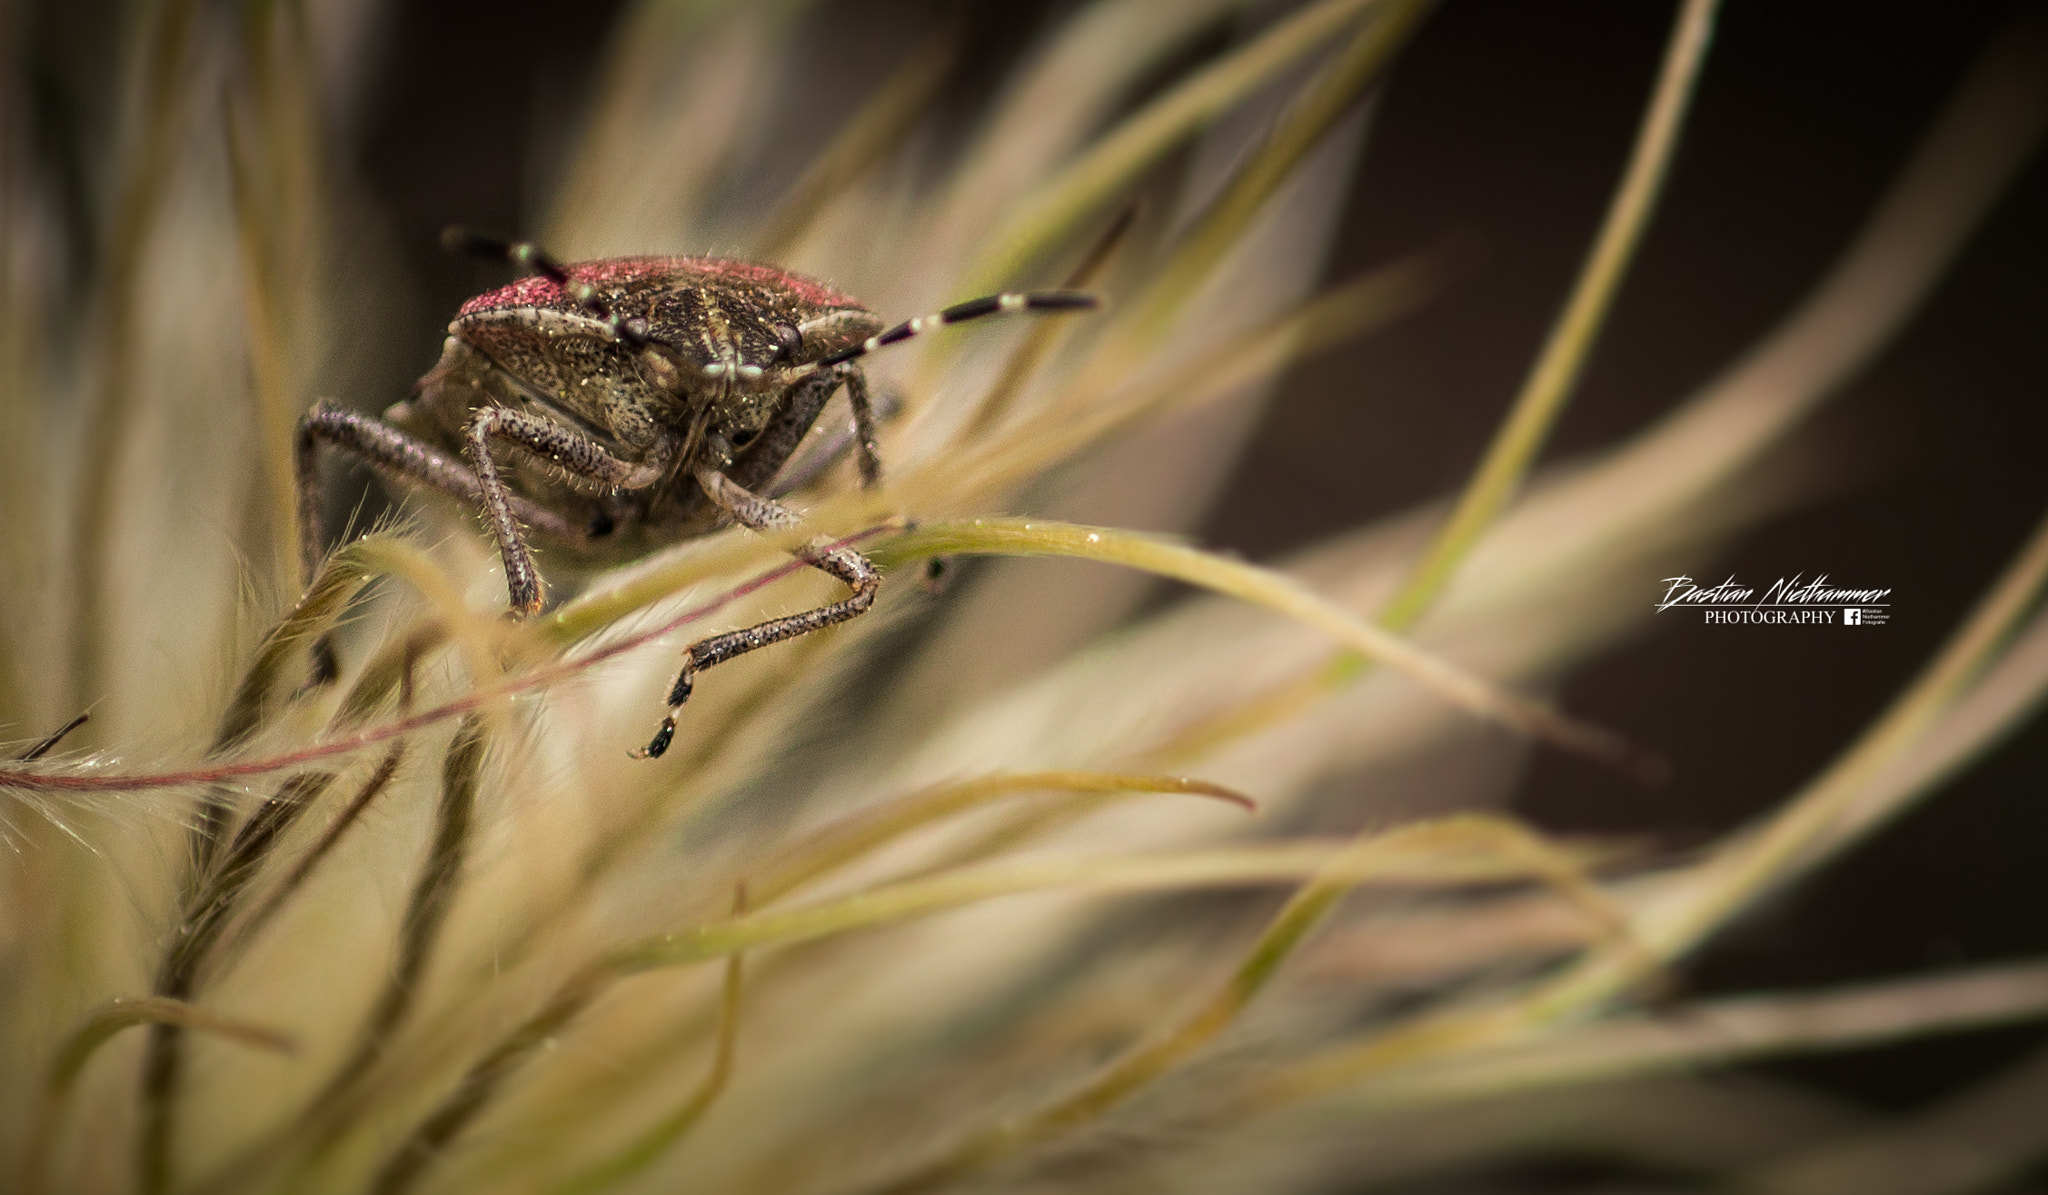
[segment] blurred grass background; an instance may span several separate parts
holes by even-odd
[[[1781,475],[1800,479],[1798,500],[1688,571],[1768,579],[1798,571],[1895,589],[1892,623],[1866,635],[1702,626],[1671,611],[1562,681],[1559,704],[1659,748],[1676,764],[1672,784],[1648,794],[1588,764],[1538,750],[1511,806],[1548,830],[1632,835],[1674,850],[1701,844],[1761,812],[1822,767],[1920,668],[1996,575],[2048,499],[2048,359],[2038,345],[2048,312],[2048,165],[2036,154],[1902,335],[1806,428],[1773,450]],[[1479,244],[1483,264],[1398,328],[1292,368],[1234,473],[1207,495],[1200,539],[1265,561],[1441,496],[1464,482],[1567,292],[1633,134],[1671,17],[1664,5],[1450,0],[1425,25],[1377,102],[1323,275],[1343,278],[1454,233]],[[1606,447],[1643,428],[1786,314],[1845,244],[2011,5],[1783,5],[1734,2],[1727,6],[1666,195],[1548,460]],[[309,7],[316,49],[346,86],[321,97],[343,163],[331,236],[360,248],[354,303],[375,306],[382,335],[321,389],[373,410],[399,394],[432,358],[449,311],[504,272],[439,256],[433,235],[447,222],[531,232],[568,160],[619,9],[519,3]],[[1744,921],[1671,977],[1671,999],[1847,983],[2048,953],[2036,861],[2047,831],[2048,736],[2025,730],[1856,853]],[[961,50],[921,147],[935,163],[968,138],[1010,66],[1082,4],[853,3],[809,7],[784,74],[792,104],[855,92],[935,28],[957,27]],[[1748,1063],[1730,1082],[1786,1082],[1820,1102],[1893,1115],[1936,1106],[2048,1041],[2037,1026],[1987,1030],[1797,1062]],[[85,146],[112,121],[116,5],[16,6],[8,17],[40,146]],[[1538,1142],[1504,1161],[1437,1167],[1407,1191],[1607,1189],[1684,1180]],[[825,106],[786,144],[764,146],[747,180],[713,179],[708,188],[785,185],[821,147],[843,112]],[[43,165],[61,194],[90,208],[106,163],[54,153]],[[84,219],[59,249],[87,273],[108,250]],[[1155,89],[1231,44],[1222,31],[1159,68]],[[1647,573],[1621,603],[1648,605],[1661,586]],[[1242,924],[1244,905],[1217,898],[1218,924]],[[1157,612],[1175,594],[1155,586],[1135,609]],[[362,487],[366,519],[376,518],[383,491]],[[90,340],[94,325],[82,320],[54,334]],[[1346,807],[1342,781],[1322,802]],[[994,570],[969,569],[968,593]]]

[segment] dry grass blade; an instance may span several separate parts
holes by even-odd
[[[1812,848],[1876,778],[1911,749],[1962,696],[2048,585],[2048,518],[1971,617],[1915,681],[1895,699],[1888,711],[1827,769],[1756,830],[1733,839],[1684,872],[1676,891],[1632,916],[1633,939],[1648,950],[1594,952],[1561,975],[1516,998],[1426,1014],[1331,1055],[1281,1086],[1287,1099],[1301,1099],[1340,1090],[1396,1068],[1456,1051],[1519,1041],[1604,1008],[1645,979],[1648,967],[1691,951],[1762,896],[1791,883],[1826,857]]]
[[[2009,646],[1927,734],[1852,805],[1800,855],[1798,867],[1821,860],[1881,826],[1919,796],[1936,791],[1941,784],[2026,723],[2048,697],[2048,610],[2036,614],[2027,628],[2016,635]]]
[[[1676,142],[1677,129],[1703,58],[1715,2],[1696,0],[1683,10],[1628,174],[1567,314],[1524,400],[1500,438],[1510,448],[1496,451],[1466,494],[1467,519],[1456,518],[1436,542],[1446,546],[1409,581],[1390,608],[1396,628],[1411,624],[1449,576],[1449,562],[1463,557],[1508,491],[1490,492],[1488,482],[1511,485],[1529,465],[1544,427],[1555,417],[1641,231]],[[1321,878],[1295,895],[1259,938],[1224,988],[1192,1018],[1108,1067],[1081,1091],[1027,1119],[971,1138],[929,1168],[887,1188],[891,1195],[936,1189],[999,1159],[1087,1124],[1203,1047],[1234,1020],[1330,911],[1349,885],[1334,878]],[[1387,17],[1361,35],[1332,74],[1331,94],[1347,99],[1354,75],[1368,78],[1405,34],[1403,19],[1419,18],[1420,8]],[[1197,231],[1187,261],[1192,269],[1217,252],[1204,238],[1214,233],[1216,246],[1227,242],[1230,223],[1245,221],[1270,184],[1255,165],[1215,207],[1212,224]],[[1335,116],[1336,104],[1317,95],[1296,108],[1299,128],[1284,123],[1273,144],[1284,149],[1301,137],[1316,135]],[[1610,735],[1601,742],[1580,741],[1579,750],[1641,769],[1643,761]],[[1173,284],[1157,293],[1177,303],[1192,280],[1168,274]],[[1639,959],[1646,954],[1632,945],[1620,953]],[[1360,653],[1401,666],[1384,652]]]
[[[1922,305],[2048,130],[2048,36],[2018,20],[1983,50],[1849,245],[1791,314],[1662,422],[1580,482],[1587,488],[1649,496],[1636,513],[1643,520],[1666,519],[1721,486],[1863,370]]]
[[[557,683],[668,634],[805,567],[801,562],[787,562],[651,629],[613,641],[587,653],[484,686],[433,708],[276,755],[165,772],[119,774],[110,771],[52,772],[0,769],[0,788],[33,793],[124,793],[179,788],[278,772],[353,753],[482,710],[509,697]],[[355,726],[364,711],[402,683],[408,655],[416,656],[421,644],[436,645],[446,632],[435,624],[406,639],[391,656],[380,656],[336,714],[335,728]],[[467,615],[463,619],[486,643],[508,642],[514,630],[504,624]],[[744,545],[735,555],[757,554],[757,545]],[[350,546],[349,552],[373,542],[367,539]],[[878,531],[840,542],[857,543]]]
[[[1698,898],[1687,908],[1644,924],[1663,951],[1681,952],[1743,908],[1796,877],[1794,862],[1809,870],[1827,859],[1810,848],[1853,805],[1859,793],[1922,738],[2006,648],[2014,632],[2048,588],[2048,516],[2044,518],[2003,575],[1928,667],[1843,756],[1756,834],[1731,845],[1705,867]],[[1838,838],[1833,844],[1836,850],[1847,844]]]
[[[1350,1094],[1363,1103],[1414,1104],[1492,1098],[1515,1090],[1545,1090],[1632,1078],[1661,1071],[1720,1065],[1758,1057],[1844,1050],[1929,1035],[2025,1021],[2048,1016],[2048,965],[2035,962],[1905,979],[1835,991],[1743,997],[1672,1006],[1650,1014],[1621,1017],[1562,1031],[1543,1040],[1495,1051],[1484,1051],[1394,1074]],[[1313,1059],[1271,1081],[1276,1090],[1315,1073],[1318,1064]]]
[[[289,682],[288,671],[295,661],[303,661],[312,647],[364,585],[385,551],[404,552],[404,548],[383,536],[364,538],[334,554],[290,612],[267,634],[241,678],[216,731],[212,750],[215,755],[230,751],[248,741],[279,711],[275,696]]]
[[[644,1171],[687,1136],[725,1089],[731,1077],[742,1000],[743,956],[736,953],[726,959],[712,1062],[708,1071],[684,1102],[616,1154],[550,1189],[554,1195],[584,1195],[619,1185]],[[745,911],[745,891],[743,887],[735,901],[735,916]]]
[[[50,1064],[22,1158],[19,1190],[28,1195],[45,1189],[47,1154],[69,1096],[83,1070],[100,1047],[124,1029],[142,1025],[167,1025],[206,1033],[260,1049],[289,1054],[297,1050],[296,1038],[280,1031],[216,1014],[183,1001],[162,996],[113,1000],[92,1015],[64,1041]]]
[[[912,502],[943,488],[943,499],[953,504],[976,497],[992,500],[1145,420],[1188,412],[1250,384],[1273,377],[1290,366],[1355,337],[1393,323],[1436,297],[1471,265],[1470,246],[1461,240],[1417,253],[1333,287],[1296,308],[1212,346],[1196,350],[1166,370],[1105,391],[1078,388],[1060,408],[1035,416],[986,451],[972,452],[899,483],[894,491]]]
[[[991,224],[1008,216],[1018,195],[1041,184],[1114,121],[1118,109],[1147,78],[1198,44],[1204,35],[1255,6],[1243,0],[1104,0],[1084,8],[1021,64],[975,138],[931,205],[952,259],[976,254]]]
[[[243,896],[282,834],[335,779],[330,773],[310,773],[291,778],[249,818],[215,866],[200,869],[173,936],[157,967],[154,996],[181,1002],[193,999],[208,967],[217,961],[218,948]],[[166,1189],[171,1181],[172,1153],[185,1070],[185,1041],[180,1022],[165,1020],[152,1027],[145,1055],[140,1088],[142,1131],[139,1137],[138,1170],[145,1188]]]
[[[158,963],[155,995],[174,1000],[189,999],[248,886],[284,831],[335,778],[329,773],[311,773],[290,779],[252,815],[231,843],[226,837],[235,812],[231,794],[218,785],[206,791],[191,830],[193,865],[179,920],[179,932]],[[330,625],[365,582],[359,560],[380,550],[381,543],[368,541],[334,556],[292,612],[269,632],[241,680],[214,736],[214,754],[222,754],[247,741],[278,711],[274,693],[280,687],[289,661],[301,655]],[[162,1191],[171,1184],[172,1148],[184,1062],[183,1037],[176,1022],[159,1023],[150,1034],[141,1081],[142,1131],[138,1138],[138,1171],[143,1190]]]
[[[381,1195],[396,1195],[415,1184],[446,1148],[497,1094],[504,1083],[557,1033],[572,1023],[616,978],[614,969],[598,965],[575,972],[540,1012],[527,1020],[467,1070],[455,1091],[399,1145],[379,1170],[374,1188]]]
[[[1218,265],[1240,243],[1256,215],[1359,98],[1381,76],[1433,8],[1436,0],[1386,0],[1381,11],[1359,30],[1323,73],[1297,96],[1258,149],[1232,176],[1224,191],[1202,213],[1122,317],[1129,336],[1141,346],[1172,330],[1174,314],[1196,296]]]
[[[966,436],[977,439],[1001,424],[1010,412],[1013,403],[1027,381],[1034,376],[1062,332],[1061,322],[1044,320],[1033,327],[999,373],[996,385],[982,400],[967,423]],[[1142,203],[1134,202],[1126,206],[1106,228],[1060,284],[1060,289],[1088,290],[1125,243],[1141,215]]]
[[[366,1071],[375,1064],[389,1039],[411,1010],[421,978],[441,935],[471,841],[487,738],[480,724],[472,718],[460,726],[444,760],[441,799],[437,811],[434,835],[419,871],[400,927],[397,953],[386,984],[359,1031],[350,1053],[309,1107],[308,1118],[319,1118],[327,1105],[344,1097]]]
[[[297,496],[292,455],[293,428],[305,403],[303,378],[296,376],[291,363],[308,359],[306,327],[290,282],[313,274],[324,216],[319,204],[324,188],[318,173],[324,138],[309,88],[317,75],[300,9],[288,4],[255,6],[243,16],[245,94],[230,97],[224,107],[230,179],[245,282],[245,316],[260,435],[262,501],[253,506],[280,570],[288,578],[302,556],[296,534]]]
[[[1031,264],[1093,215],[1116,203],[1134,178],[1177,145],[1242,100],[1247,94],[1326,45],[1328,40],[1381,0],[1324,0],[1286,18],[1256,40],[1180,84],[1093,145],[1087,152],[1014,205],[1015,216],[987,236],[975,263],[965,272],[969,291],[997,290],[1026,275]]]
[[[146,123],[114,209],[107,251],[110,266],[102,299],[101,332],[109,349],[94,400],[94,421],[110,431],[99,451],[118,461],[126,443],[138,365],[135,359],[143,262],[176,168],[181,119],[190,101],[194,33],[202,6],[195,0],[174,0],[155,11],[156,25],[146,43],[147,66],[139,87]],[[123,499],[117,491],[125,475],[117,468],[78,470],[77,525],[73,541],[74,585],[74,673],[87,692],[98,692],[108,664],[101,654],[102,626],[109,611],[105,559],[114,513]]]
[[[1548,877],[1558,864],[1550,857],[1533,860],[1522,841],[1527,833],[1492,819],[1465,818],[1407,826],[1370,839],[1340,844],[1298,843],[1147,858],[1097,859],[1054,857],[975,866],[892,884],[810,906],[746,914],[629,945],[575,974],[546,1005],[485,1054],[465,1075],[454,1092],[412,1133],[381,1169],[376,1188],[384,1195],[408,1189],[542,1045],[570,1024],[617,978],[654,969],[688,966],[763,947],[792,945],[911,920],[1005,896],[1052,891],[1105,894],[1154,892],[1199,887],[1271,884],[1318,874],[1338,874],[1346,883],[1409,886],[1461,886]]]
[[[874,555],[882,563],[939,555],[987,553],[1076,557],[1136,568],[1266,607],[1316,629],[1389,666],[1466,712],[1644,779],[1654,779],[1662,767],[1655,758],[1611,732],[1556,713],[1508,693],[1384,631],[1282,574],[1185,546],[1113,529],[1017,519],[977,519],[972,522],[923,526],[877,548]]]
[[[1297,842],[1163,856],[1107,859],[1064,856],[998,861],[905,881],[813,905],[767,910],[624,947],[612,956],[619,972],[688,965],[759,947],[792,944],[916,918],[998,897],[1053,890],[1087,893],[1150,892],[1197,886],[1265,885],[1299,878],[1325,868],[1349,887],[1370,883],[1400,886],[1453,886],[1548,878],[1566,858],[1574,868],[1598,855],[1549,852],[1540,858],[1526,849],[1529,834],[1509,822],[1476,816],[1413,824],[1353,842]]]
[[[848,122],[832,142],[788,190],[753,239],[754,257],[766,261],[784,260],[841,190],[894,149],[910,132],[957,64],[962,34],[956,25],[938,28],[910,51],[904,62]]]
[[[1226,801],[1250,811],[1256,808],[1254,800],[1223,785],[1182,777],[1076,771],[998,774],[922,790],[864,813],[841,820],[790,846],[782,863],[769,867],[753,887],[758,902],[766,904],[921,827],[1008,796],[1037,791],[1095,794],[1158,793],[1199,795]]]
[[[2048,1058],[2038,1053],[1916,1114],[1878,1129],[1853,1129],[1806,1148],[1794,1149],[1750,1170],[1741,1178],[1750,1189],[1775,1195],[1818,1195],[1851,1190],[1870,1195],[1962,1195],[1972,1191],[2024,1191],[2027,1172],[2048,1154],[2048,1130],[2044,1130],[2040,1109],[2048,1093]]]
[[[236,932],[242,941],[254,939],[262,929],[300,890],[310,875],[325,859],[362,814],[388,787],[403,758],[404,744],[403,739],[390,749],[355,794],[324,829],[316,842],[302,854],[271,888]]]
[[[1180,1066],[1233,1023],[1290,953],[1298,940],[1268,931],[1216,994],[1191,1017],[1118,1057],[1075,1091],[1052,1104],[969,1137],[931,1163],[877,1189],[877,1195],[903,1195],[943,1189],[1001,1161],[1097,1121],[1129,1096]],[[1343,892],[1372,877],[1374,861],[1388,846],[1411,838],[1463,847],[1526,869],[1522,874],[1554,884],[1597,923],[1616,927],[1622,919],[1583,878],[1583,861],[1508,821],[1470,817],[1379,835],[1362,835],[1316,873],[1316,891],[1327,885]],[[1290,923],[1284,911],[1277,923]],[[1302,904],[1298,895],[1289,908]]]
[[[802,7],[803,0],[750,4],[708,0],[699,4],[640,3],[617,24],[587,125],[562,176],[550,214],[542,223],[542,240],[566,260],[668,246],[676,226],[689,221],[744,131],[751,108],[745,101],[762,87],[778,28]],[[637,246],[597,243],[642,236]],[[649,161],[661,161],[662,169],[648,170]]]
[[[1493,523],[1527,474],[1576,385],[1656,207],[1711,40],[1719,0],[1687,0],[1675,22],[1654,94],[1644,114],[1628,165],[1574,287],[1510,411],[1446,524],[1381,617],[1391,626],[1407,627],[1433,603],[1486,527]]]
[[[1394,630],[1410,627],[1428,610],[1524,481],[1550,431],[1563,412],[1649,220],[1667,174],[1710,41],[1718,0],[1694,0],[1683,7],[1675,24],[1655,92],[1645,113],[1631,158],[1573,290],[1509,412],[1448,518],[1379,617]],[[1306,674],[1245,699],[1199,725],[1182,730],[1158,749],[1161,759],[1192,759],[1234,740],[1288,720],[1336,688],[1356,681],[1364,674],[1365,660],[1347,651]]]

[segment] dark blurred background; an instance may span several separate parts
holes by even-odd
[[[1799,435],[1839,481],[1695,567],[1696,573],[1762,579],[1801,573],[1894,590],[1891,624],[1859,635],[1813,628],[1712,627],[1674,615],[1566,680],[1561,702],[1669,753],[1677,779],[1652,793],[1554,756],[1539,757],[1518,798],[1520,811],[1547,826],[1697,841],[1777,803],[1839,750],[1929,658],[2047,507],[2048,158],[2036,157],[1906,333]],[[1346,277],[1458,231],[1485,246],[1481,272],[1396,329],[1299,367],[1202,532],[1209,542],[1265,558],[1442,494],[1462,483],[1527,368],[1604,210],[1657,64],[1673,7],[1636,0],[1448,0],[1406,55],[1380,104],[1328,273]],[[1976,53],[2010,11],[2003,3],[1730,1],[1664,202],[1551,456],[1608,445],[1665,412],[1789,311],[1851,237]],[[499,1],[392,4],[377,37],[347,152],[407,258],[424,316],[413,361],[430,362],[447,312],[498,275],[439,255],[434,234],[452,220],[502,230],[529,228],[524,207],[573,124],[617,5]],[[2048,842],[2048,736],[2028,727],[1915,813],[1718,942],[1679,979],[1693,992],[1827,984],[2048,952],[2042,857]],[[1875,1108],[1910,1109],[1984,1076],[2048,1034],[2021,1028],[1768,1067]],[[850,2],[829,7],[842,68],[858,75],[940,20],[963,21],[972,63],[1003,63],[1074,3]],[[969,115],[1002,72],[960,71],[948,104]]]
[[[1820,770],[1933,654],[2048,508],[2048,286],[2048,155],[2037,155],[1917,318],[1798,438],[1844,480],[1690,570],[1764,581],[1797,573],[1895,589],[1892,622],[1866,635],[1801,628],[1715,627],[1665,614],[1642,639],[1574,673],[1558,695],[1565,706],[1656,744],[1677,762],[1675,782],[1651,793],[1554,754],[1540,755],[1516,803],[1546,827],[1698,838],[1761,812]],[[1670,21],[1670,6],[1633,3],[1533,4],[1478,0],[1445,4],[1403,62],[1373,130],[1330,271],[1350,274],[1453,227],[1476,231],[1488,253],[1482,277],[1388,334],[1300,369],[1210,522],[1211,539],[1264,555],[1456,487],[1476,461],[1570,285],[1621,166]],[[1847,243],[2009,6],[1992,4],[1771,4],[1728,4],[1665,199],[1551,455],[1609,444],[1667,411],[1789,311]],[[1722,938],[1682,978],[1695,992],[1827,984],[2048,951],[2048,892],[2040,867],[2048,836],[2048,738],[2036,724],[1821,876]],[[2048,1036],[2023,1027],[1768,1067],[1878,1108],[1910,1109],[1991,1073]],[[1321,519],[1275,518],[1288,508],[1323,510]]]
[[[1801,572],[1895,590],[1891,624],[1861,635],[1802,628],[1710,628],[1675,614],[1652,620],[1648,634],[1569,677],[1559,700],[1669,753],[1677,779],[1651,793],[1556,756],[1540,756],[1517,799],[1521,812],[1549,827],[1697,840],[1761,811],[1818,771],[1930,657],[2048,506],[2048,158],[2037,155],[1907,331],[1801,433],[1846,479],[1698,565],[1698,572],[1766,579]],[[1210,542],[1266,558],[1447,492],[1463,481],[1527,369],[1605,209],[1657,64],[1673,6],[1632,0],[1449,0],[1404,57],[1375,119],[1328,275],[1358,273],[1456,230],[1475,234],[1486,250],[1481,274],[1392,331],[1297,369],[1203,532]],[[1730,0],[1665,199],[1551,455],[1607,445],[1658,417],[1789,311],[1853,234],[2010,5],[1991,3],[1806,3]],[[2048,952],[2048,736],[2031,726],[1900,823],[1721,940],[1681,978],[1694,992],[1816,985]],[[393,224],[434,311],[448,311],[488,279],[436,253],[433,234],[449,220],[512,229],[595,66],[615,6],[511,2],[396,5],[357,142],[362,175]],[[1767,1067],[1870,1106],[1905,1110],[1984,1076],[2048,1034],[2023,1027]],[[892,54],[890,43],[938,20],[964,20],[973,63],[1012,57],[1070,3],[860,3],[838,6],[848,54]],[[949,101],[969,112],[993,79],[956,77]],[[441,321],[424,321],[418,360],[430,360]]]

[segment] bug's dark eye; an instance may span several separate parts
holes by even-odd
[[[772,328],[780,355],[786,358],[792,358],[801,350],[802,338],[799,330],[792,326],[779,323]]]

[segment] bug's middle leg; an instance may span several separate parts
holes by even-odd
[[[681,706],[689,699],[697,672],[768,645],[790,639],[857,617],[871,607],[882,578],[871,562],[851,548],[814,543],[793,552],[806,563],[844,582],[852,592],[847,598],[813,609],[700,640],[685,649],[681,668],[669,696],[669,709],[651,743],[637,754],[643,758],[660,757],[670,745]],[[741,524],[759,532],[795,526],[800,519],[784,506],[744,489],[714,469],[698,469],[696,477],[711,499]]]

